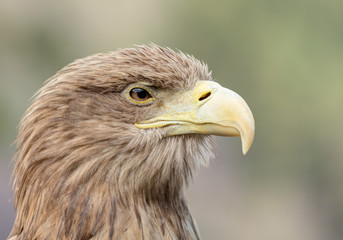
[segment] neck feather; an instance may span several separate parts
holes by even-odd
[[[135,239],[199,239],[196,227],[187,207],[183,192],[185,186],[200,164],[206,164],[209,159],[213,158],[212,150],[213,140],[207,136],[195,135],[164,138],[155,131],[134,133],[124,145],[102,146],[91,141],[78,148],[67,143],[70,149],[66,155],[54,154],[49,158],[39,152],[32,158],[19,157],[15,169],[16,199],[17,216],[11,236],[18,235],[26,239],[43,239],[47,238],[70,239]],[[40,151],[45,151],[44,145]]]

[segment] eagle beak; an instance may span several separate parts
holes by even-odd
[[[153,128],[164,128],[167,136],[195,133],[206,134],[210,134],[222,136],[241,136],[243,154],[247,153],[253,141],[254,137],[255,127],[253,115],[245,101],[239,95],[232,91],[221,86],[217,83],[212,81],[199,81],[193,90],[178,92],[173,95],[170,101],[166,101],[160,115],[151,119],[142,121],[135,124],[138,128],[146,129]]]

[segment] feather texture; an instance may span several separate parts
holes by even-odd
[[[172,91],[182,91],[192,88],[198,80],[213,80],[205,65],[191,56],[155,45],[151,45],[96,55],[77,60],[64,68],[45,83],[35,96],[20,124],[17,140],[18,147],[15,157],[14,181],[15,203],[17,214],[9,239],[178,239],[199,239],[197,228],[190,214],[182,191],[199,167],[206,164],[214,157],[212,136],[194,134],[168,137],[164,137],[163,129],[140,130],[132,124],[155,115],[158,108],[148,108],[129,104],[123,97],[123,91],[131,84],[142,82],[150,83],[157,89]],[[163,108],[163,100],[157,105]]]

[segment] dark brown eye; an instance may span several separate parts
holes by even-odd
[[[132,99],[138,102],[145,102],[150,99],[152,98],[152,97],[148,91],[144,89],[140,88],[134,88],[130,90],[129,94]]]

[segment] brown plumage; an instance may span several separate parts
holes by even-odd
[[[67,66],[46,82],[36,95],[20,124],[17,140],[18,145],[14,175],[15,205],[17,214],[13,228],[9,238],[18,239],[189,239],[199,239],[199,233],[186,205],[183,190],[200,165],[205,165],[214,158],[213,147],[213,139],[210,135],[193,133],[185,134],[166,134],[173,126],[154,127],[146,129],[134,124],[156,117],[161,114],[170,101],[175,101],[177,94],[191,91],[200,80],[212,81],[212,76],[205,65],[189,55],[152,45],[95,55],[80,59]],[[135,102],[130,93],[133,86],[148,90],[153,100],[146,103]]]

